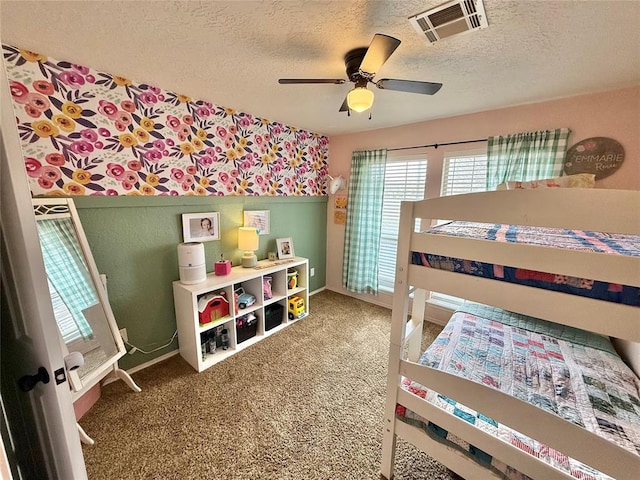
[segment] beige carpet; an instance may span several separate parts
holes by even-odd
[[[390,310],[332,292],[326,291],[311,297],[308,317],[199,374],[194,371],[179,355],[132,375],[143,391],[135,394],[119,381],[103,387],[101,398],[79,423],[96,442],[96,446],[83,446],[89,479],[181,479],[356,480],[379,479],[390,322]],[[446,469],[405,442],[399,441],[396,457],[396,480],[428,480],[457,478]],[[441,328],[433,325],[425,336],[434,337]]]

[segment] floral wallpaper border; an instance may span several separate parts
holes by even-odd
[[[328,168],[328,138],[320,135],[180,94],[65,61],[59,61],[38,53],[3,44],[3,52],[27,172],[33,195],[234,195],[311,196],[326,195],[325,180]]]

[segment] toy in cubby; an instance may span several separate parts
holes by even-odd
[[[272,298],[272,277],[268,276],[264,276],[266,277],[263,277],[263,284],[264,300],[268,300]]]
[[[298,271],[295,269],[291,268],[287,270],[287,288],[289,289],[293,289],[297,287],[298,281]]]
[[[226,291],[221,291],[219,292],[211,292],[204,295],[198,299],[199,324],[204,325],[229,315],[229,303],[226,297]]]
[[[288,317],[290,320],[302,318],[305,314],[305,302],[303,298],[298,296],[294,296],[289,298],[288,303]]]

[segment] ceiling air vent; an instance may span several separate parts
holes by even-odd
[[[445,3],[434,8],[409,18],[409,20],[420,35],[424,36],[429,43],[435,43],[445,38],[471,31],[479,29],[486,28],[488,25],[482,0],[454,0]]]

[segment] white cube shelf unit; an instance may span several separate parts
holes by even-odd
[[[265,260],[259,262],[255,268],[233,267],[228,275],[220,276],[210,273],[204,282],[190,285],[174,280],[173,288],[180,354],[194,369],[200,372],[278,331],[305,317],[308,312],[308,259],[296,256],[294,259],[273,261]],[[220,311],[213,311],[207,318],[201,319],[199,304],[205,305],[212,294],[218,294],[227,299],[229,314],[219,317]],[[255,303],[241,310],[234,300],[234,292],[241,286],[245,292],[255,296]],[[304,302],[304,310],[296,317],[288,315],[288,301],[299,296]],[[270,277],[271,291],[271,298],[265,298],[265,277]],[[291,289],[289,281],[293,275],[288,275],[288,270],[295,271],[297,275],[297,285]],[[251,328],[246,327],[245,316],[253,314],[256,318],[250,322]],[[223,348],[222,329],[226,329],[227,346]],[[215,352],[211,353],[210,342],[216,343]]]

